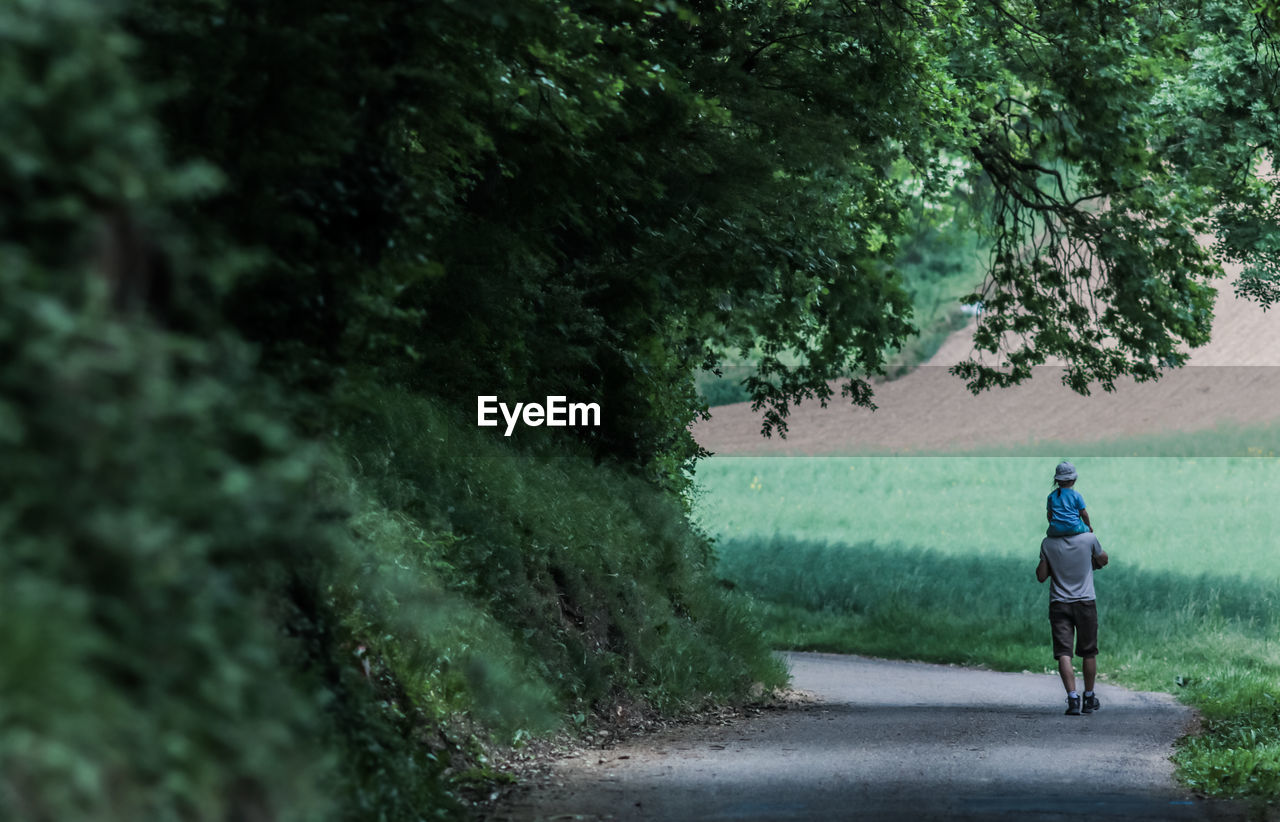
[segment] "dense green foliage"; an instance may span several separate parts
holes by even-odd
[[[88,6],[73,4],[45,13],[28,4],[0,11],[0,82],[7,91],[0,184],[9,199],[0,222],[0,359],[0,416],[3,420],[0,579],[6,617],[0,648],[0,816],[21,819],[225,819],[274,809],[284,818],[309,819],[326,808],[327,798],[314,788],[332,762],[309,751],[304,741],[325,734],[319,684],[296,682],[279,670],[296,651],[282,647],[281,628],[295,622],[276,592],[332,557],[307,500],[306,480],[314,459],[279,420],[243,346],[221,333],[202,339],[169,333],[137,319],[122,265],[115,209],[130,209],[137,220],[158,221],[165,204],[194,195],[209,175],[165,166],[162,145],[124,63],[128,41],[98,28],[102,18]]]
[[[913,208],[907,232],[898,242],[894,266],[909,299],[916,331],[886,354],[885,379],[893,379],[909,373],[934,355],[948,336],[973,322],[975,306],[963,306],[961,301],[982,283],[988,251],[973,224],[972,197],[958,190],[950,203],[920,202]],[[695,379],[699,397],[710,407],[751,400],[750,380],[758,374],[762,353],[757,347],[743,355],[739,352],[722,356],[720,366],[699,371]]]
[[[1180,360],[1179,345],[1204,340],[1215,268],[1195,234],[1215,230],[1222,254],[1255,267],[1242,288],[1267,303],[1274,289],[1275,205],[1260,166],[1277,132],[1268,29],[1235,3],[898,3],[605,0],[599,2],[246,0],[14,0],[0,9],[0,438],[0,595],[9,618],[0,638],[0,814],[19,819],[417,819],[454,810],[454,786],[479,759],[470,735],[521,733],[631,699],[668,711],[780,680],[742,605],[726,600],[710,577],[711,550],[685,517],[698,367],[752,355],[751,393],[774,431],[798,399],[830,399],[839,376],[854,403],[871,403],[870,382],[912,330],[912,283],[894,263],[955,257],[946,233],[984,224],[993,253],[979,342],[999,349],[1006,329],[1028,336],[1008,371],[963,368],[975,387],[1018,380],[1047,353],[1066,357],[1077,389]],[[520,402],[558,394],[604,406],[602,427],[525,433],[508,442],[470,426],[477,393]]]
[[[503,396],[589,395],[609,409],[602,429],[584,434],[595,452],[645,466],[651,476],[679,485],[679,469],[697,451],[685,430],[698,411],[692,369],[738,352],[759,361],[748,388],[766,409],[765,430],[784,426],[789,402],[833,396],[828,380],[847,375],[854,402],[871,402],[866,381],[910,331],[910,301],[891,265],[923,202],[946,205],[962,180],[987,199],[969,215],[988,229],[993,249],[980,342],[1011,368],[963,368],[975,388],[1021,380],[1047,355],[1064,357],[1079,391],[1131,372],[1145,379],[1206,337],[1217,268],[1196,234],[1217,228],[1226,253],[1266,267],[1272,205],[1255,172],[1273,136],[1267,62],[1252,50],[1255,16],[1230,3],[1161,4],[985,3],[904,4],[688,2],[519,3],[502,0],[424,5],[382,0],[351,11],[342,4],[148,1],[135,3],[126,20],[144,44],[139,67],[174,92],[161,113],[179,156],[213,160],[235,183],[198,210],[205,233],[270,251],[269,263],[241,282],[231,304],[241,326],[279,366],[309,384],[323,384],[336,364],[371,363],[395,379],[466,406],[480,389]],[[1223,110],[1224,94],[1243,102]]]
[[[472,735],[512,739],[622,703],[671,711],[781,683],[782,674],[744,614],[708,577],[709,546],[686,522],[680,501],[614,465],[562,447],[539,456],[485,437],[426,399],[350,371],[327,374],[325,395],[305,390],[316,376],[282,354],[266,371],[211,297],[238,304],[246,269],[272,268],[268,246],[242,251],[219,221],[189,222],[240,186],[236,178],[201,161],[172,163],[151,110],[157,94],[131,74],[138,47],[95,2],[13,4],[0,12],[0,87],[15,93],[0,122],[0,262],[0,459],[0,594],[7,615],[0,645],[0,817],[18,820],[424,819],[457,812],[456,790],[483,760]],[[284,296],[266,308],[294,310]]]
[[[1044,500],[1059,453],[1041,458],[1007,457],[777,459],[712,458],[701,471],[701,514],[719,533],[720,573],[741,592],[759,599],[770,639],[776,646],[990,666],[1002,670],[1055,672],[1045,617],[1046,589],[1034,580],[1038,546],[1044,531]],[[1248,457],[1086,457],[1075,460],[1094,526],[1112,562],[1095,577],[1101,623],[1099,668],[1107,682],[1172,692],[1204,712],[1207,733],[1186,740],[1179,753],[1180,775],[1189,785],[1212,794],[1273,797],[1280,788],[1275,682],[1280,673],[1280,653],[1274,640],[1280,604],[1280,566],[1272,550],[1278,515],[1267,501],[1280,492],[1280,467],[1273,455]],[[1234,431],[1217,435],[1219,453],[1244,441]],[[1182,450],[1208,449],[1213,435],[1198,434]]]

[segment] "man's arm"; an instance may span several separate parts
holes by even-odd
[[[1046,557],[1045,558],[1042,554],[1039,563],[1036,569],[1036,576],[1038,583],[1043,583],[1050,575],[1050,567]]]
[[[1100,551],[1100,553],[1093,555],[1093,566],[1095,570],[1100,569],[1108,564],[1109,560],[1108,554],[1104,551]]]

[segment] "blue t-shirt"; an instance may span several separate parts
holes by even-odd
[[[1072,488],[1059,488],[1049,494],[1047,502],[1047,508],[1051,515],[1050,528],[1060,532],[1068,532],[1081,527],[1081,520],[1080,513],[1087,507],[1081,495]]]

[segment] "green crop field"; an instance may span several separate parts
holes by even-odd
[[[1024,557],[1034,566],[1045,525],[1044,500],[1052,488],[1054,458],[974,457],[762,458],[712,458],[697,473],[704,492],[700,510],[703,523],[725,542],[756,542],[780,535],[797,540],[923,548],[956,557]],[[1107,550],[1126,567],[1186,574],[1221,573],[1242,578],[1280,580],[1280,557],[1274,549],[1280,521],[1280,463],[1271,458],[1133,458],[1097,457],[1074,460],[1081,474],[1076,489],[1085,497],[1095,529]]]
[[[725,583],[753,599],[775,646],[988,666],[999,670],[1053,671],[1046,616],[1048,591],[1033,578],[1056,457],[711,458],[700,464],[697,512],[703,527],[718,538],[719,568]],[[1095,579],[1099,597],[1102,688],[1111,683],[1173,692],[1204,712],[1207,734],[1185,742],[1179,754],[1180,777],[1194,788],[1219,795],[1276,795],[1280,790],[1280,553],[1280,461],[1272,456],[1198,457],[1080,457],[1064,449],[1080,470],[1076,489],[1085,497],[1098,538],[1113,560]],[[1241,453],[1270,453],[1247,445]]]

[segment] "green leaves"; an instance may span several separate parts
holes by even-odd
[[[1248,98],[1259,66],[1240,27],[1248,19],[1228,4],[1189,8],[1176,17],[1164,6],[1130,2],[1119,16],[1106,5],[1091,9],[1041,5],[1010,30],[984,29],[1007,15],[998,3],[989,15],[977,14],[981,63],[959,64],[974,79],[958,83],[982,95],[1000,89],[990,117],[975,119],[973,158],[995,186],[993,266],[980,295],[988,305],[977,342],[994,358],[966,363],[955,371],[975,390],[1016,383],[1030,376],[1030,367],[1054,356],[1067,361],[1071,387],[1086,394],[1092,384],[1109,390],[1121,374],[1146,380],[1185,360],[1185,351],[1207,341],[1213,294],[1210,283],[1221,274],[1219,259],[1263,256],[1247,250],[1247,235],[1271,218],[1260,200],[1240,197],[1255,170],[1252,147],[1271,139],[1250,127],[1238,132],[1237,99]],[[1217,258],[1198,236],[1214,227],[1218,233]],[[1244,289],[1263,295],[1256,279],[1246,279]]]
[[[1024,379],[1030,366],[1054,356],[1070,362],[1082,388],[1130,373],[1154,374],[1204,337],[1215,259],[1195,238],[1213,229],[1220,255],[1251,267],[1241,292],[1270,300],[1276,205],[1251,172],[1277,131],[1266,33],[1244,7],[1231,4],[925,3],[764,2],[445,3],[429,10],[383,0],[360,10],[278,0],[251,14],[238,4],[149,1],[133,5],[128,18],[141,43],[137,65],[173,91],[161,111],[174,151],[213,162],[228,179],[222,195],[198,206],[203,243],[268,250],[227,303],[241,330],[264,346],[266,362],[304,386],[322,386],[340,367],[365,365],[465,406],[480,387],[501,393],[590,395],[615,411],[605,430],[586,435],[588,448],[681,484],[663,465],[682,464],[698,452],[685,429],[700,410],[690,387],[695,366],[758,347],[769,353],[752,396],[766,412],[764,431],[785,430],[786,406],[802,399],[826,400],[828,381],[872,375],[912,331],[902,277],[890,266],[915,216],[953,201],[961,185],[989,203],[951,216],[987,229],[992,249],[980,342],[994,356],[960,371],[975,390]],[[1021,365],[997,379],[1003,361]]]

